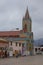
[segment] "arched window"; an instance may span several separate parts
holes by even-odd
[[[27,24],[25,24],[25,29],[27,29]]]
[[[24,32],[27,32],[27,24],[25,24],[24,28]]]

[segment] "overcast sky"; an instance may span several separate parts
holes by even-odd
[[[43,0],[0,0],[0,31],[13,30],[16,28],[18,28],[22,29],[22,19],[25,14],[27,6],[28,6],[29,13],[31,17],[32,21],[32,30],[34,34],[34,39],[36,39],[43,38]]]

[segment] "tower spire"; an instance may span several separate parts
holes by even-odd
[[[27,19],[31,16],[29,16],[28,5],[27,7],[25,15],[25,18]]]

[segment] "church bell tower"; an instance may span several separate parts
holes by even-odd
[[[31,19],[29,15],[28,7],[27,7],[25,15],[23,18],[22,27],[23,27],[23,31],[26,32],[31,32],[31,22],[32,24]]]

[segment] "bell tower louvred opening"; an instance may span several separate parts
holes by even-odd
[[[25,24],[24,27],[24,32],[27,32],[27,24]]]

